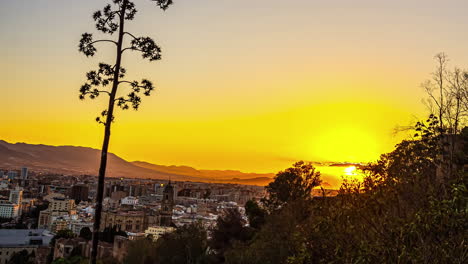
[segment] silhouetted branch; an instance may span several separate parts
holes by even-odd
[[[138,38],[134,36],[134,35],[129,32],[124,32],[124,36],[126,34],[130,36],[134,39],[138,39]]]
[[[89,45],[91,45],[95,43],[102,42],[110,42],[115,44],[115,45],[119,44],[115,41],[111,40],[97,40],[95,41],[94,41],[88,44]]]

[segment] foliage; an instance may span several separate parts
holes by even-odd
[[[55,246],[55,243],[57,239],[62,238],[72,238],[76,237],[72,230],[66,229],[61,229],[63,230],[59,230],[52,239],[50,243],[51,246]]]
[[[212,237],[210,242],[211,248],[215,250],[218,259],[221,261],[224,259],[224,252],[231,248],[233,244],[237,241],[244,242],[250,240],[252,236],[252,232],[249,228],[245,226],[246,222],[237,208],[228,208],[218,217],[216,225],[213,229],[211,233],[211,237]]]
[[[130,242],[128,246],[127,256],[125,258],[124,263],[129,264],[139,264],[154,263],[156,259],[156,246],[152,239],[144,238],[146,239],[138,239]]]
[[[80,232],[79,237],[83,238],[87,240],[91,240],[92,238],[92,233],[90,229],[91,228],[85,227],[80,230]]]
[[[321,184],[320,173],[315,171],[315,169],[311,163],[307,163],[303,161],[299,161],[293,165],[293,167],[289,168],[284,171],[280,172],[275,176],[274,181],[269,184],[266,188],[269,197],[265,197],[262,201],[270,210],[274,210],[279,209],[287,203],[299,200],[310,200],[312,197],[312,192],[313,188],[318,186]]]
[[[199,223],[196,223],[184,226],[171,233],[166,233],[156,241],[156,263],[161,264],[190,264],[207,263],[208,259],[207,250],[208,252],[208,242],[207,233],[203,226]]]
[[[87,264],[88,262],[88,260],[80,256],[72,256],[69,258],[59,258],[53,261],[52,264]]]
[[[258,229],[264,224],[266,215],[266,211],[262,208],[260,206],[256,201],[250,200],[246,202],[245,207],[246,213],[250,227],[255,228],[253,229]]]
[[[148,263],[167,264],[193,264],[210,263],[208,253],[208,242],[207,233],[203,226],[197,222],[193,224],[184,226],[177,229],[173,232],[164,234],[155,242],[151,239],[148,238],[131,241],[128,247],[127,255],[124,261],[127,264],[144,264]]]
[[[109,37],[95,40],[92,33],[83,33],[78,45],[78,50],[86,56],[91,57],[95,55],[97,51],[96,43],[107,43],[115,46],[116,50],[115,57],[115,64],[99,63],[97,69],[86,72],[86,82],[79,88],[79,97],[82,101],[86,98],[95,99],[102,94],[106,95],[108,100],[107,106],[96,119],[98,123],[104,125],[104,133],[96,199],[95,222],[93,228],[93,241],[91,255],[91,263],[96,263],[100,222],[101,217],[108,149],[110,140],[112,122],[114,121],[114,111],[115,105],[123,110],[131,108],[137,111],[141,103],[141,95],[149,96],[154,89],[153,83],[145,78],[140,81],[125,79],[127,71],[122,65],[122,55],[126,52],[137,52],[145,59],[152,61],[161,59],[161,49],[152,38],[145,36],[137,36],[125,30],[126,22],[133,20],[137,12],[135,5],[131,0],[113,0],[101,10],[94,12],[92,17],[95,22],[96,30]],[[160,9],[165,10],[172,4],[172,0],[153,0]],[[125,93],[121,90],[126,88],[127,95],[119,96]],[[117,37],[112,40],[113,33],[117,33]]]
[[[26,250],[21,250],[21,251],[14,253],[10,258],[7,263],[10,264],[31,264],[35,263],[35,255],[34,251],[30,253]]]
[[[118,231],[116,226],[115,226],[111,228],[110,227],[106,227],[102,232],[99,232],[99,240],[102,241],[110,243],[113,243],[114,241],[115,236],[118,236],[116,235],[127,237],[127,236],[126,232],[119,230]]]
[[[51,240],[50,243],[51,251],[47,257],[47,263],[51,263],[53,259],[53,250],[55,246],[57,239],[62,238],[73,238],[77,236],[70,230],[68,229],[62,229],[64,230],[59,230]]]
[[[380,160],[362,168],[366,175],[363,182],[344,180],[338,196],[312,199],[296,199],[283,204],[266,216],[265,222],[253,239],[244,243],[237,243],[225,253],[226,263],[418,263],[466,263],[468,259],[468,209],[467,174],[459,164],[465,164],[468,151],[468,134],[462,134],[456,137],[456,142],[459,146],[453,168],[459,168],[448,177],[446,171],[438,169],[444,166],[444,145],[440,143],[445,135],[437,132],[438,123],[434,122],[435,118],[430,117],[427,122],[418,124],[419,132],[418,138],[401,142],[393,152],[382,155]],[[286,194],[298,186],[293,183],[283,184],[281,190]]]

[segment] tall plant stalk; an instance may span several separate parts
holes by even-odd
[[[147,59],[150,61],[159,60],[161,57],[161,50],[151,38],[147,37],[136,37],[131,33],[125,31],[125,22],[129,20],[133,20],[137,12],[135,5],[131,0],[112,0],[112,4],[107,5],[101,10],[97,11],[93,14],[93,18],[96,22],[96,29],[105,34],[112,35],[116,32],[118,32],[117,40],[105,39],[93,40],[92,34],[88,33],[83,33],[79,45],[79,51],[83,53],[87,56],[94,56],[97,50],[95,44],[101,42],[113,43],[116,47],[116,52],[115,63],[113,66],[103,63],[99,63],[98,70],[91,71],[86,74],[87,80],[85,84],[80,87],[80,99],[84,100],[87,96],[91,99],[96,99],[99,95],[104,94],[108,96],[108,105],[106,110],[102,111],[101,116],[96,118],[97,122],[104,125],[104,136],[99,170],[92,244],[90,263],[95,264],[97,259],[98,251],[99,233],[101,222],[102,204],[103,200],[108,151],[110,140],[112,123],[114,120],[114,111],[116,105],[125,111],[131,107],[135,110],[139,108],[141,101],[141,93],[148,97],[154,89],[153,83],[145,79],[139,82],[125,80],[126,71],[122,66],[122,56],[125,51],[135,51],[140,53],[143,59]],[[161,9],[165,10],[172,4],[172,0],[153,0]],[[121,86],[125,86],[131,91],[125,96],[117,97],[117,92]],[[130,45],[124,48],[125,37],[130,38]],[[111,85],[110,91],[106,88]]]

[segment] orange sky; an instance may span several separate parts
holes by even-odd
[[[136,0],[137,8],[141,11],[130,27],[136,34],[153,36],[163,48],[163,60],[151,63],[142,61],[129,52],[124,58],[124,65],[133,79],[149,78],[157,84],[157,91],[149,98],[145,98],[139,111],[118,112],[112,134],[110,150],[128,160],[143,160],[159,164],[180,164],[209,169],[237,169],[245,171],[274,172],[285,168],[298,159],[321,161],[348,161],[357,162],[375,160],[381,153],[390,151],[404,135],[395,136],[392,132],[395,126],[413,124],[417,117],[424,117],[424,107],[420,102],[424,95],[419,84],[429,77],[434,65],[432,57],[442,50],[450,56],[452,65],[462,65],[467,59],[468,38],[464,32],[467,27],[465,12],[468,4],[464,1],[370,1],[312,1],[300,0],[290,4],[277,0],[237,1],[179,0],[165,14],[151,5],[150,1]],[[102,52],[89,60],[77,52],[77,44],[81,33],[94,30],[90,14],[106,1],[85,0],[75,1],[52,0],[47,2],[16,0],[0,2],[0,71],[2,102],[0,106],[0,138],[12,142],[77,145],[100,148],[103,128],[93,121],[104,105],[104,101],[78,101],[78,90],[84,79],[84,73],[103,61],[112,62],[113,58],[107,46],[100,46]]]

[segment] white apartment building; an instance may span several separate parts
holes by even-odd
[[[19,205],[6,201],[0,201],[0,218],[17,218],[19,215]]]

